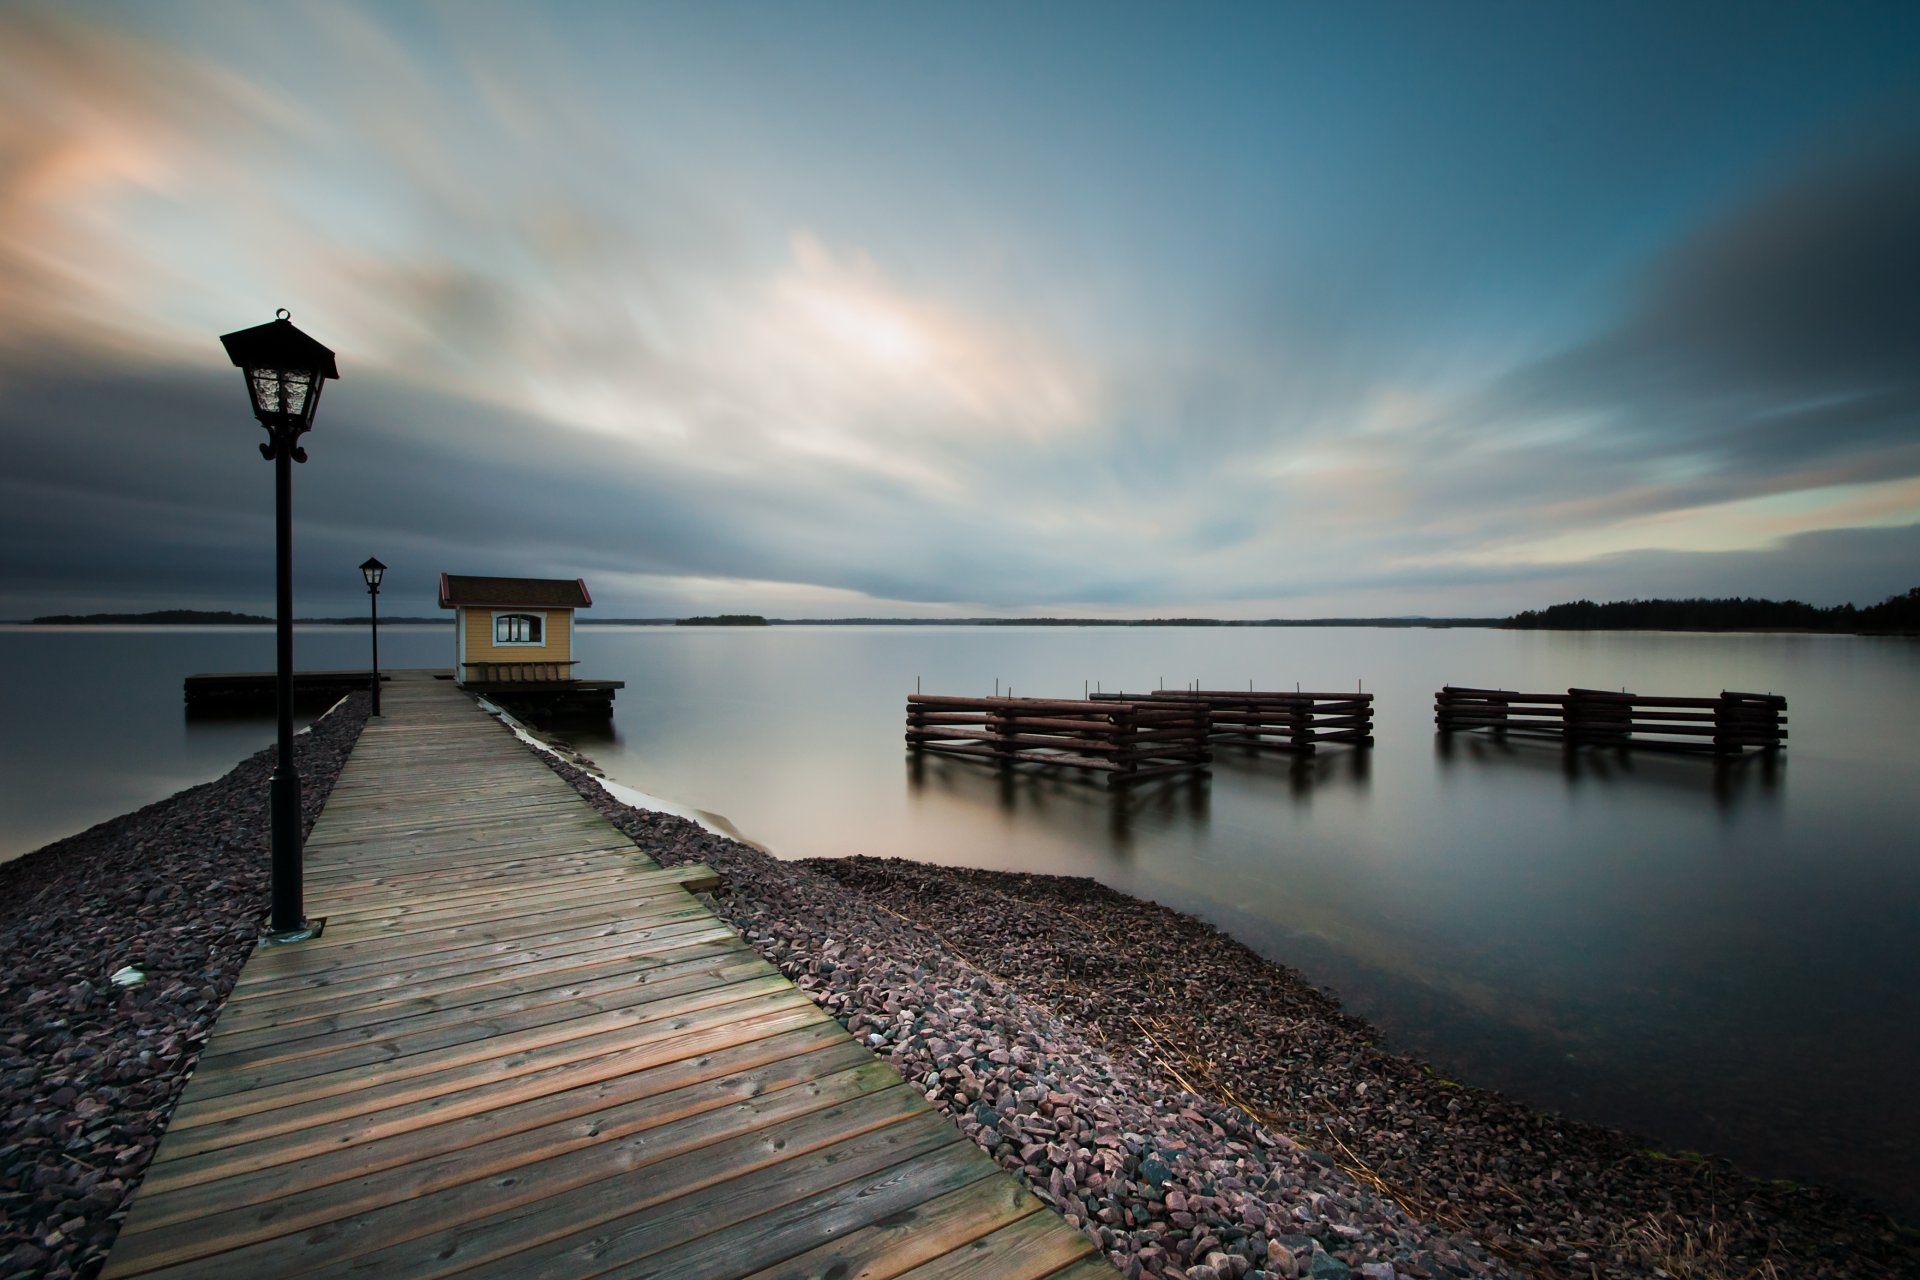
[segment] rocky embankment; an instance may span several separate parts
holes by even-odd
[[[921,924],[1139,1069],[1174,1072],[1196,1092],[1228,1102],[1327,1157],[1356,1182],[1387,1196],[1424,1222],[1465,1233],[1528,1273],[1549,1276],[1897,1276],[1920,1272],[1920,1246],[1875,1210],[1816,1189],[1746,1178],[1723,1161],[1670,1157],[1633,1136],[1529,1108],[1498,1093],[1455,1085],[1417,1060],[1381,1049],[1376,1029],[1343,1013],[1333,998],[1202,922],[1082,878],[1017,875],[854,857],[806,864]]]
[[[0,1276],[56,1278],[97,1274],[199,1052],[263,925],[270,897],[266,796],[273,751],[253,755],[224,776],[0,865]],[[366,719],[366,696],[355,694],[295,740],[306,828],[310,829]],[[145,974],[139,985],[117,986],[111,975],[129,965]]]
[[[1194,919],[1082,879],[1013,875],[863,858],[786,863],[676,817],[621,806],[573,763],[549,762],[660,862],[706,861],[727,878],[716,905],[758,950],[940,1105],[965,1132],[1083,1231],[1128,1275],[1213,1280],[1356,1276],[1385,1280],[1472,1276],[1754,1278],[1920,1276],[1920,1247],[1879,1213],[1817,1190],[1749,1181],[1721,1162],[1662,1159],[1627,1135],[1576,1123],[1437,1078],[1423,1063],[1378,1048],[1377,1033],[1302,979]]]

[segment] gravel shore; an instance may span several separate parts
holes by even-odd
[[[677,817],[624,807],[572,762],[548,762],[663,864],[702,860],[727,876],[715,905],[758,950],[897,1068],[989,1153],[1091,1236],[1127,1275],[1209,1280],[1358,1276],[1378,1280],[1473,1276],[1744,1278],[1920,1276],[1920,1242],[1865,1205],[1809,1188],[1750,1180],[1722,1161],[1662,1157],[1630,1135],[1570,1121],[1436,1076],[1425,1064],[1378,1047],[1378,1033],[1292,971],[1269,963],[1207,924],[1083,879],[995,873],[865,857],[785,863]]]
[[[0,1276],[59,1278],[97,1274],[200,1050],[264,924],[269,898],[267,788],[274,752],[253,755],[224,776],[0,865]],[[355,694],[295,739],[306,829],[310,829],[366,719],[366,697]],[[126,965],[146,975],[140,985],[117,986],[110,977]]]

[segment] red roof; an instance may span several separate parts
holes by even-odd
[[[583,579],[549,579],[452,575],[444,573],[440,575],[439,607],[578,608],[591,607],[591,598]]]

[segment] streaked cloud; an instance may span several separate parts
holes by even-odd
[[[1384,80],[1335,117],[1325,112],[1336,81],[1269,82],[1254,73],[1280,48],[1366,64],[1356,32],[1280,15],[1240,31],[1212,14],[1182,29],[1081,28],[1055,15],[1030,32],[1033,50],[1101,49],[1171,78],[1153,111],[1116,97],[1107,69],[985,57],[993,15],[974,15],[931,52],[907,18],[866,26],[830,10],[757,45],[740,44],[737,17],[580,8],[575,23],[521,9],[15,7],[0,15],[0,414],[14,461],[0,523],[6,550],[1,612],[194,598],[257,606],[265,495],[251,430],[213,339],[280,306],[342,355],[299,487],[304,557],[420,561],[420,583],[441,569],[593,574],[615,612],[1501,612],[1576,590],[1645,595],[1647,581],[1689,591],[1796,594],[1827,602],[1843,583],[1912,585],[1867,548],[1920,521],[1920,106],[1901,96],[1899,59],[1861,16],[1851,73],[1807,94],[1806,116],[1696,136],[1723,176],[1670,185],[1666,203],[1627,183],[1600,195],[1561,155],[1585,145],[1590,165],[1634,140],[1629,122],[1567,145],[1529,138],[1518,120],[1460,89],[1458,130],[1447,104]],[[1411,147],[1403,112],[1439,112],[1423,135],[1458,148],[1454,169]],[[1862,557],[1845,572],[1812,572],[1809,547]],[[903,48],[940,64],[910,85],[893,60]],[[302,598],[325,598],[334,582],[318,558]],[[1541,119],[1574,119],[1580,101],[1548,101]],[[1475,213],[1517,229],[1501,245]],[[630,74],[603,74],[618,41]],[[1516,70],[1512,93],[1548,91]]]

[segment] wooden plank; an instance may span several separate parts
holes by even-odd
[[[479,924],[491,926],[533,915],[579,918],[589,911],[631,905],[639,911],[685,908],[684,898],[675,882],[647,882],[639,878],[648,873],[636,872],[623,892],[592,885],[522,886],[520,891],[495,895],[486,899],[415,910],[399,905],[381,914],[348,914],[336,923],[330,911],[326,917],[326,929],[302,955],[323,955],[337,949],[399,939],[414,933],[432,933],[438,938],[456,936],[462,928]]]
[[[195,1071],[198,1096],[213,1100],[232,1093],[252,1093],[288,1083],[314,1088],[332,1076],[364,1077],[363,1068],[379,1066],[388,1074],[408,1071],[412,1060],[451,1052],[456,1060],[471,1063],[612,1027],[681,1018],[704,1009],[765,996],[783,996],[790,988],[778,974],[744,977],[728,974],[711,978],[693,992],[675,992],[665,998],[644,989],[538,1006],[478,1021],[457,1017],[439,1020],[408,1035],[372,1038],[352,1034],[331,1042],[324,1051],[257,1064],[244,1060],[230,1067],[217,1064]]]
[[[1101,700],[1063,700],[995,697],[970,698],[942,695],[907,694],[908,705],[915,706],[1002,711],[1024,711],[1047,714],[1058,713],[1086,715],[1112,715],[1116,713],[1116,705],[1123,708],[1130,704]]]
[[[712,945],[735,946],[736,934],[715,920],[692,917],[665,928],[596,929],[581,937],[561,940],[493,956],[431,963],[414,968],[380,968],[350,977],[317,981],[307,988],[295,986],[251,992],[245,1001],[231,1006],[221,1020],[223,1026],[231,1019],[236,1028],[290,1022],[347,1008],[359,1008],[415,998],[430,998],[450,990],[502,980],[519,971],[584,967],[624,956],[641,965],[671,954],[693,954],[692,949]]]
[[[747,1143],[720,1144],[655,1166],[644,1184],[615,1179],[584,1187],[565,1197],[566,1221],[560,1221],[555,1205],[543,1200],[474,1224],[436,1230],[399,1246],[365,1254],[334,1274],[360,1276],[406,1275],[412,1280],[456,1274],[475,1280],[491,1275],[515,1279],[541,1268],[571,1278],[570,1266],[591,1265],[599,1255],[592,1243],[607,1224],[636,1241],[654,1240],[656,1249],[708,1234],[739,1204],[752,1204],[766,1211],[876,1174],[914,1158],[964,1143],[944,1117],[928,1112],[813,1148],[796,1149],[790,1140],[780,1151],[770,1152]]]
[[[511,893],[497,892],[442,902],[416,902],[408,895],[382,905],[366,904],[326,914],[327,933],[314,942],[322,946],[346,933],[360,938],[378,932],[465,923],[478,919],[499,919],[536,909],[545,910],[617,899],[637,903],[653,900],[674,900],[690,880],[711,884],[717,879],[703,867],[690,873],[677,869],[629,867],[575,880],[572,876],[554,880],[522,880]]]
[[[455,878],[457,873],[450,870],[403,894],[395,894],[393,886],[361,877],[348,877],[324,890],[329,926],[336,927],[352,920],[497,900],[503,892],[540,892],[547,887],[614,886],[627,879],[634,869],[653,869],[623,860],[598,863],[582,861],[559,879],[535,874],[523,859],[517,869],[483,874],[490,878],[470,880]]]
[[[553,1095],[558,1090],[574,1090],[622,1079],[643,1082],[657,1092],[825,1049],[844,1054],[852,1044],[832,1022],[815,1022],[806,1026],[706,1052],[670,1057],[651,1047],[618,1051],[521,1075],[472,1081],[456,1092],[328,1120],[238,1142],[216,1143],[170,1152],[165,1160],[155,1160],[144,1186],[162,1191],[310,1158]]]
[[[899,1273],[899,1280],[1043,1280],[1095,1252],[1092,1242],[1079,1232],[1051,1230],[1045,1218],[1021,1218],[936,1260]],[[1103,1263],[1093,1267],[1094,1275],[1115,1276],[1113,1269]]]
[[[454,891],[480,885],[497,888],[499,879],[524,883],[531,879],[563,881],[572,875],[661,869],[629,848],[600,846],[588,842],[560,841],[545,846],[509,846],[477,851],[455,850],[417,856],[399,855],[387,862],[341,860],[327,875],[308,878],[315,902],[350,910],[381,896],[396,900],[414,892]]]
[[[525,1134],[501,1140],[507,1147],[490,1155],[461,1152],[274,1201],[129,1235],[139,1225],[131,1217],[114,1252],[131,1242],[145,1272],[216,1254],[232,1275],[298,1274],[399,1242],[451,1224],[476,1221],[607,1178],[632,1173],[671,1158],[734,1142],[768,1157],[789,1145],[804,1149],[904,1119],[925,1102],[893,1075],[893,1085],[872,1089],[885,1065],[875,1062],[868,1067],[608,1140],[585,1123],[539,1147]],[[845,1105],[868,1091],[875,1095],[859,1110]],[[477,1177],[465,1177],[477,1161],[488,1171]],[[352,1220],[327,1233],[312,1227]],[[738,1154],[735,1148],[708,1159]]]
[[[985,1178],[919,1204],[757,1272],[745,1280],[797,1280],[801,1277],[843,1276],[848,1280],[890,1280],[913,1267],[938,1258],[1043,1208],[1035,1197],[1011,1179]]]
[[[483,1078],[461,1064],[398,1078],[382,1078],[357,1089],[342,1090],[309,1098],[292,1089],[274,1106],[233,1109],[225,1114],[190,1113],[184,1125],[177,1115],[156,1160],[187,1155],[372,1114],[403,1105],[458,1097],[480,1080],[505,1081],[565,1066],[586,1075],[615,1060],[636,1071],[790,1032],[834,1025],[816,1006],[789,1001],[774,1010],[742,1005],[707,1011],[701,1023],[662,1031],[660,1027],[630,1028],[540,1047],[536,1050],[489,1062]]]
[[[323,1018],[295,1029],[275,1027],[214,1037],[203,1051],[199,1069],[215,1072],[264,1065],[328,1053],[344,1046],[382,1040],[404,1048],[432,1031],[485,1020],[494,1025],[508,1025],[511,1016],[562,1006],[569,1015],[600,1008],[598,997],[644,990],[652,1000],[679,1002],[679,997],[752,978],[770,977],[778,972],[759,956],[734,952],[642,971],[626,966],[584,978],[574,975],[491,988],[472,1000],[433,1001],[428,1008],[412,1010],[383,1009],[369,1014]]]
[[[326,1074],[249,1087],[230,1079],[219,1094],[195,1085],[176,1107],[168,1129],[188,1128],[254,1112],[277,1109],[339,1096],[342,1108],[355,1111],[369,1104],[372,1078],[389,1091],[416,1076],[446,1088],[472,1076],[471,1066],[484,1063],[487,1071],[500,1074],[556,1058],[592,1056],[613,1047],[631,1045],[732,1022],[792,1011],[826,1017],[798,991],[775,989],[768,993],[691,1012],[650,1019],[617,1011],[475,1044],[470,1043],[385,1061],[377,1078],[354,1066]]]
[[[257,986],[322,974],[384,965],[395,959],[490,947],[513,948],[525,939],[576,933],[593,926],[645,919],[661,925],[704,915],[698,903],[668,895],[636,907],[614,902],[583,909],[546,911],[448,927],[415,936],[404,935],[380,941],[362,940],[350,948],[316,949],[308,971],[303,971],[298,961],[283,959],[284,949],[257,956],[248,967],[258,964],[264,972],[254,976],[250,985]]]
[[[427,1126],[401,1130],[298,1160],[278,1161],[216,1177],[176,1177],[162,1187],[176,1192],[143,1218],[143,1228],[152,1229],[269,1201],[276,1201],[390,1170],[403,1169],[411,1187],[419,1185],[418,1167],[426,1161],[457,1154],[459,1182],[516,1166],[532,1158],[546,1158],[593,1138],[622,1136],[818,1081],[837,1082],[844,1073],[866,1070],[868,1085],[889,1085],[871,1071],[878,1064],[856,1044],[842,1041],[808,1054],[778,1059],[748,1069],[680,1083],[678,1087],[655,1087],[655,1073],[630,1073]]]
[[[296,1001],[304,990],[322,997],[407,982],[451,972],[477,971],[518,960],[621,945],[640,946],[643,942],[674,943],[720,926],[711,915],[680,909],[649,917],[618,917],[539,934],[531,939],[514,938],[441,949],[416,957],[396,957],[393,964],[382,959],[367,965],[351,965],[349,956],[338,956],[308,976],[295,972],[272,975],[253,983],[241,982],[248,1008],[257,1001],[268,1008],[285,996]]]
[[[737,940],[728,932],[713,930],[709,938],[683,946],[666,945],[652,950],[616,946],[577,951],[538,961],[510,961],[483,969],[460,969],[434,980],[322,998],[303,998],[299,992],[281,993],[287,1004],[277,1008],[258,1008],[252,1001],[223,1018],[210,1044],[222,1043],[222,1037],[265,1030],[292,1035],[303,1034],[304,1025],[321,1020],[394,1016],[488,998],[492,993],[530,988],[540,980],[563,981],[579,980],[627,969],[649,969],[737,953]]]
[[[1056,1271],[1047,1273],[1041,1280],[1112,1280],[1118,1273],[1105,1259],[1094,1254],[1066,1266]]]
[[[857,1181],[776,1206],[738,1195],[712,1206],[701,1218],[679,1222],[678,1240],[661,1234],[647,1215],[600,1224],[594,1231],[559,1240],[532,1258],[517,1258],[474,1273],[474,1280],[523,1276],[530,1280],[563,1280],[588,1273],[609,1280],[729,1280],[797,1255],[822,1240],[836,1238],[981,1179],[1003,1174],[971,1144],[950,1144],[886,1168]]]

